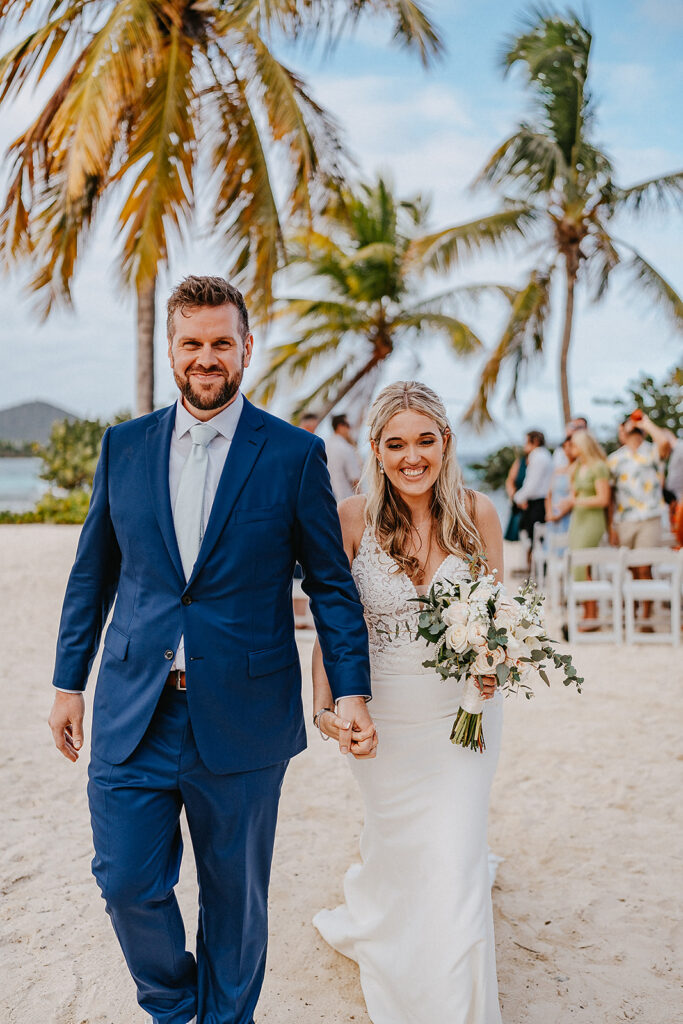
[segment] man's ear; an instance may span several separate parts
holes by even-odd
[[[248,333],[244,340],[244,366],[248,367],[250,363],[253,350],[254,339],[252,334]]]

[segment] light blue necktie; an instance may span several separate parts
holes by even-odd
[[[178,546],[186,579],[189,579],[198,555],[203,534],[203,517],[204,495],[208,465],[208,454],[207,447],[218,433],[211,425],[197,423],[190,428],[192,447],[182,470],[174,510],[174,522]]]

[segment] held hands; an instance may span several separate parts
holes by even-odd
[[[70,761],[76,762],[79,756],[79,751],[83,744],[83,724],[85,705],[83,694],[79,692],[69,693],[56,690],[53,704],[48,721],[57,749]]]
[[[477,683],[484,699],[490,699],[495,695],[497,683],[497,680],[495,676],[479,676],[477,679]]]
[[[319,726],[321,733],[338,741],[340,752],[344,754],[350,753],[357,759],[375,758],[378,741],[377,733],[367,708],[365,700],[361,697],[346,697],[339,700],[336,707],[338,714],[332,711],[327,711],[319,716]]]

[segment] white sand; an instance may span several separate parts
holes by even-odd
[[[503,752],[492,795],[490,846],[504,857],[493,892],[501,1000],[504,1024],[609,1024],[634,1021],[653,1024],[682,1023],[683,924],[676,915],[683,886],[681,849],[683,654],[665,646],[621,648],[596,646],[577,648],[574,659],[587,678],[582,697],[558,685],[532,702],[508,700]],[[0,862],[1,1022],[19,1024],[143,1024],[133,988],[89,868],[92,853],[85,792],[87,755],[74,767],[55,752],[47,726],[53,651],[63,590],[77,540],[78,528],[39,526],[0,527],[2,645],[6,655],[2,681],[5,743],[1,756],[4,807]],[[283,794],[271,892],[271,941],[266,982],[256,1018],[259,1024],[368,1023],[355,966],[326,947],[309,921],[318,908],[339,902],[343,872],[355,855],[360,822],[359,800],[348,769],[333,747],[312,736],[310,748],[290,765]],[[178,888],[190,934],[194,928],[196,892],[189,848]],[[301,635],[302,664],[308,672],[311,638]]]

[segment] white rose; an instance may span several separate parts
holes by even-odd
[[[497,629],[505,629],[508,635],[511,636],[517,624],[517,619],[514,610],[504,606],[500,606],[497,610],[494,616],[493,621]]]
[[[468,648],[468,632],[466,623],[458,622],[449,626],[446,632],[446,644],[456,653],[462,653]]]
[[[474,591],[473,598],[478,602],[485,604],[498,593],[498,587],[494,588],[490,583],[483,582],[478,585]]]
[[[508,641],[507,648],[507,659],[512,662],[517,662],[520,658],[528,656],[528,647],[521,641],[513,637]]]
[[[527,635],[524,639],[523,643],[530,651],[542,649],[542,645],[535,635]]]
[[[442,613],[442,618],[446,625],[451,626],[458,624],[466,624],[468,617],[468,609],[466,604],[462,603],[454,603],[444,609]]]
[[[488,623],[478,618],[468,620],[467,631],[467,639],[469,644],[475,648],[480,648],[485,647],[487,643]]]
[[[504,651],[499,647],[492,651],[485,649],[480,651],[477,656],[471,667],[471,671],[478,675],[493,675],[497,665],[502,663],[505,659]]]

